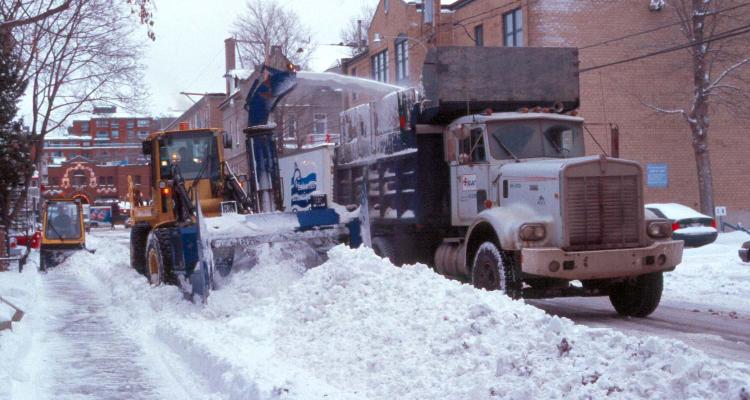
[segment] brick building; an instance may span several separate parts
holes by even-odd
[[[408,1],[380,0],[367,35],[369,46],[363,53],[342,62],[342,73],[409,86],[418,86],[426,49],[438,46],[485,46],[578,47],[581,67],[586,68],[620,60],[687,42],[674,22],[677,17],[670,4],[645,0],[604,1],[542,0],[495,1],[491,0],[458,0],[441,6],[439,0]],[[619,127],[619,157],[640,161],[644,167],[647,202],[678,202],[699,209],[698,182],[690,130],[681,116],[656,112],[650,105],[666,108],[687,108],[692,94],[692,73],[688,52],[684,50],[581,73],[581,100],[580,115],[586,119],[591,136],[587,138],[587,153],[611,152],[612,127]],[[720,110],[711,110],[710,147],[716,205],[728,206],[728,221],[750,223],[750,187],[739,184],[750,174],[750,164],[745,161],[750,142],[745,121]],[[747,36],[723,41],[724,47],[731,46],[741,54],[749,53]],[[348,94],[347,106],[369,101],[365,96]],[[739,8],[738,24],[748,20],[749,10]]]
[[[140,186],[145,199],[150,199],[148,160],[142,155],[141,142],[149,133],[162,129],[164,121],[157,120],[149,117],[139,117],[117,114],[115,107],[100,107],[95,109],[91,118],[84,120],[75,120],[65,135],[48,135],[45,139],[44,156],[42,166],[43,179],[46,197],[69,197],[80,198],[84,203],[101,205],[110,204],[117,201],[126,201],[128,192],[128,176],[132,176],[135,184]]]
[[[276,123],[278,151],[281,155],[286,150],[312,146],[326,142],[337,142],[340,133],[339,114],[343,109],[342,92],[334,88],[305,86],[304,82],[298,81],[298,85],[279,102],[270,119]],[[243,130],[248,124],[248,114],[244,107],[247,95],[253,83],[259,75],[258,68],[250,70],[236,67],[236,43],[232,38],[225,40],[226,81],[227,95],[218,107],[223,117],[223,128],[232,138],[234,148],[224,151],[231,169],[237,174],[246,174],[248,170],[245,137]]]
[[[222,114],[219,110],[219,105],[223,102],[226,97],[226,93],[206,93],[199,98],[191,107],[165,127],[164,131],[179,129],[179,124],[186,121],[191,129],[208,128],[213,128],[222,129],[223,125],[223,118]]]

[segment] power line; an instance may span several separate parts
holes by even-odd
[[[642,55],[625,59],[607,63],[587,68],[580,69],[579,73],[587,72],[615,65],[631,62],[679,50],[699,45],[729,38],[750,32],[750,25],[746,25],[723,32],[714,36],[700,41],[683,44],[671,47]]]
[[[596,47],[614,42],[619,41],[641,35],[650,33],[677,25],[681,24],[682,22],[680,19],[671,23],[659,26],[646,30],[633,33],[619,37],[610,39],[579,47],[579,51],[580,50]],[[717,15],[724,12],[730,11],[750,5],[750,2],[738,5],[719,10],[714,11],[711,15]]]

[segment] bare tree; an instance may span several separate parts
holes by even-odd
[[[368,33],[376,8],[374,4],[362,3],[360,11],[357,15],[351,17],[345,26],[341,29],[340,33],[341,45],[349,47],[349,52],[350,56],[354,56],[360,53],[366,49]]]
[[[681,32],[689,43],[695,44],[686,48],[690,56],[690,62],[687,66],[691,69],[691,92],[689,98],[683,101],[684,106],[657,106],[643,103],[661,113],[679,116],[690,128],[697,172],[701,213],[713,216],[714,210],[713,181],[708,141],[710,124],[710,115],[723,109],[736,115],[746,115],[750,98],[750,87],[747,80],[750,61],[747,33],[750,20],[750,9],[737,0],[672,0],[668,4],[674,11],[679,20]]]
[[[72,0],[0,0],[0,16],[2,19],[0,22],[0,30],[11,30],[15,28],[36,23],[42,21],[70,8]],[[148,31],[147,35],[151,40],[155,40],[155,34],[152,29],[153,25],[153,13],[152,9],[153,5],[151,0],[124,0],[126,4],[130,7],[131,13],[137,16],[142,24],[147,26]]]
[[[279,45],[286,56],[294,63],[300,65],[303,69],[308,67],[309,61],[315,46],[311,41],[311,30],[303,24],[297,14],[292,10],[288,10],[274,2],[266,0],[249,0],[246,4],[245,13],[239,16],[234,23],[232,33],[237,39],[240,55],[240,60],[246,69],[251,69],[255,66],[263,63],[272,46]]]
[[[141,66],[138,61],[140,57],[140,44],[132,40],[132,25],[129,8],[119,0],[79,0],[71,3],[68,9],[35,23],[19,27],[14,33],[24,64],[21,75],[30,83],[27,94],[31,99],[31,117],[28,122],[33,148],[30,159],[37,167],[42,161],[45,136],[49,133],[64,128],[70,119],[79,114],[90,112],[95,104],[111,104],[129,108],[137,108],[143,97]],[[29,186],[31,175],[26,174],[24,188]],[[25,201],[25,194],[18,199],[19,205]]]

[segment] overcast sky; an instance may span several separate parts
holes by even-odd
[[[145,77],[151,93],[151,103],[149,111],[152,115],[176,114],[190,106],[191,102],[179,92],[224,92],[224,39],[229,37],[232,24],[237,14],[242,13],[245,7],[245,1],[239,0],[156,0],[155,25],[156,41],[149,44],[143,61],[146,66]],[[363,4],[377,4],[378,0],[274,0],[297,12],[303,22],[311,28],[314,43],[338,43],[340,30],[352,15],[357,15]],[[315,52],[311,66],[314,71],[322,71],[344,56],[346,48],[320,45]],[[138,33],[146,36],[141,28]]]

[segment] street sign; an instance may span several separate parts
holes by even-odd
[[[719,217],[722,216],[726,216],[727,214],[727,210],[725,206],[716,206],[715,209],[715,216]]]
[[[668,174],[668,164],[664,163],[650,163],[646,165],[646,170],[647,186],[654,188],[667,188],[669,183]]]

